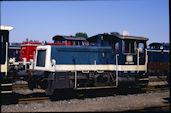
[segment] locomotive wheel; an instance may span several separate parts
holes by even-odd
[[[51,80],[48,81],[47,89],[45,89],[46,96],[47,95],[53,95],[54,91],[54,88],[53,90],[52,85],[53,81]]]
[[[36,76],[34,76],[29,80],[28,81],[28,86],[30,90],[33,90],[34,87],[35,89],[36,85]]]
[[[54,91],[55,90],[50,89],[46,89],[45,91],[46,95],[53,95]]]
[[[40,83],[40,87],[45,90],[46,89],[48,88],[48,81],[44,79],[44,81],[43,79]]]

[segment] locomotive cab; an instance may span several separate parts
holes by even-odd
[[[105,33],[103,34],[96,35],[94,36],[89,38],[88,40],[91,46],[92,45],[101,46],[103,47],[108,46],[112,47],[112,51],[113,55],[119,54],[119,64],[122,65],[132,64],[133,65],[145,65],[146,58],[146,41],[149,39],[141,37],[129,36],[119,35],[119,33],[113,33],[109,34]]]
[[[119,86],[123,86],[121,85],[122,83],[124,87],[128,82],[128,84],[132,83],[141,84],[142,82],[142,85],[146,86],[148,82],[147,69],[148,58],[147,53],[147,47],[146,43],[148,39],[149,38],[130,36],[120,35],[119,33],[115,32],[114,32],[110,34],[106,33],[93,36],[88,39],[89,43],[98,46],[104,46],[102,47],[108,46],[112,47],[112,52],[111,57],[114,57],[114,65],[116,65],[116,70],[114,70],[115,74],[119,74],[118,75]]]

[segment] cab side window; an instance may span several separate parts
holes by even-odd
[[[119,49],[119,42],[116,42],[115,45],[115,51],[118,51]]]
[[[122,42],[122,52],[125,53],[135,53],[137,48],[137,46],[136,41],[124,40]]]
[[[138,45],[139,51],[140,53],[144,53],[144,43],[139,43]]]

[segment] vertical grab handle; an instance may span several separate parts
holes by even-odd
[[[52,72],[55,72],[56,70],[56,60],[54,59],[53,58],[51,62]]]
[[[145,54],[146,56],[145,61],[146,71],[144,72],[147,72],[147,70],[148,58],[147,49],[145,49]]]
[[[139,48],[137,48],[137,74],[139,71]]]
[[[119,54],[116,54],[116,88],[118,85],[118,58]]]
[[[6,57],[5,55],[6,59],[5,64],[6,69],[5,70],[5,76],[7,76],[8,64],[9,66],[8,61],[8,42],[6,42]]]
[[[77,88],[77,71],[75,71],[75,88]]]

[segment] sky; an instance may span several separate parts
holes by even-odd
[[[1,8],[0,18],[1,20],[1,25],[13,26],[14,28],[10,33],[10,42],[18,42],[20,43],[28,38],[30,40],[37,40],[41,42],[45,40],[48,42],[53,42],[52,37],[56,35],[74,35],[78,32],[82,32],[87,33],[88,37],[102,33],[118,32],[122,34],[124,30],[128,30],[131,36],[137,36],[149,38],[147,44],[154,42],[170,42],[169,24],[169,0],[107,0],[109,1],[101,0],[96,0],[92,1],[88,0],[83,1],[78,1],[4,1],[0,2]]]

